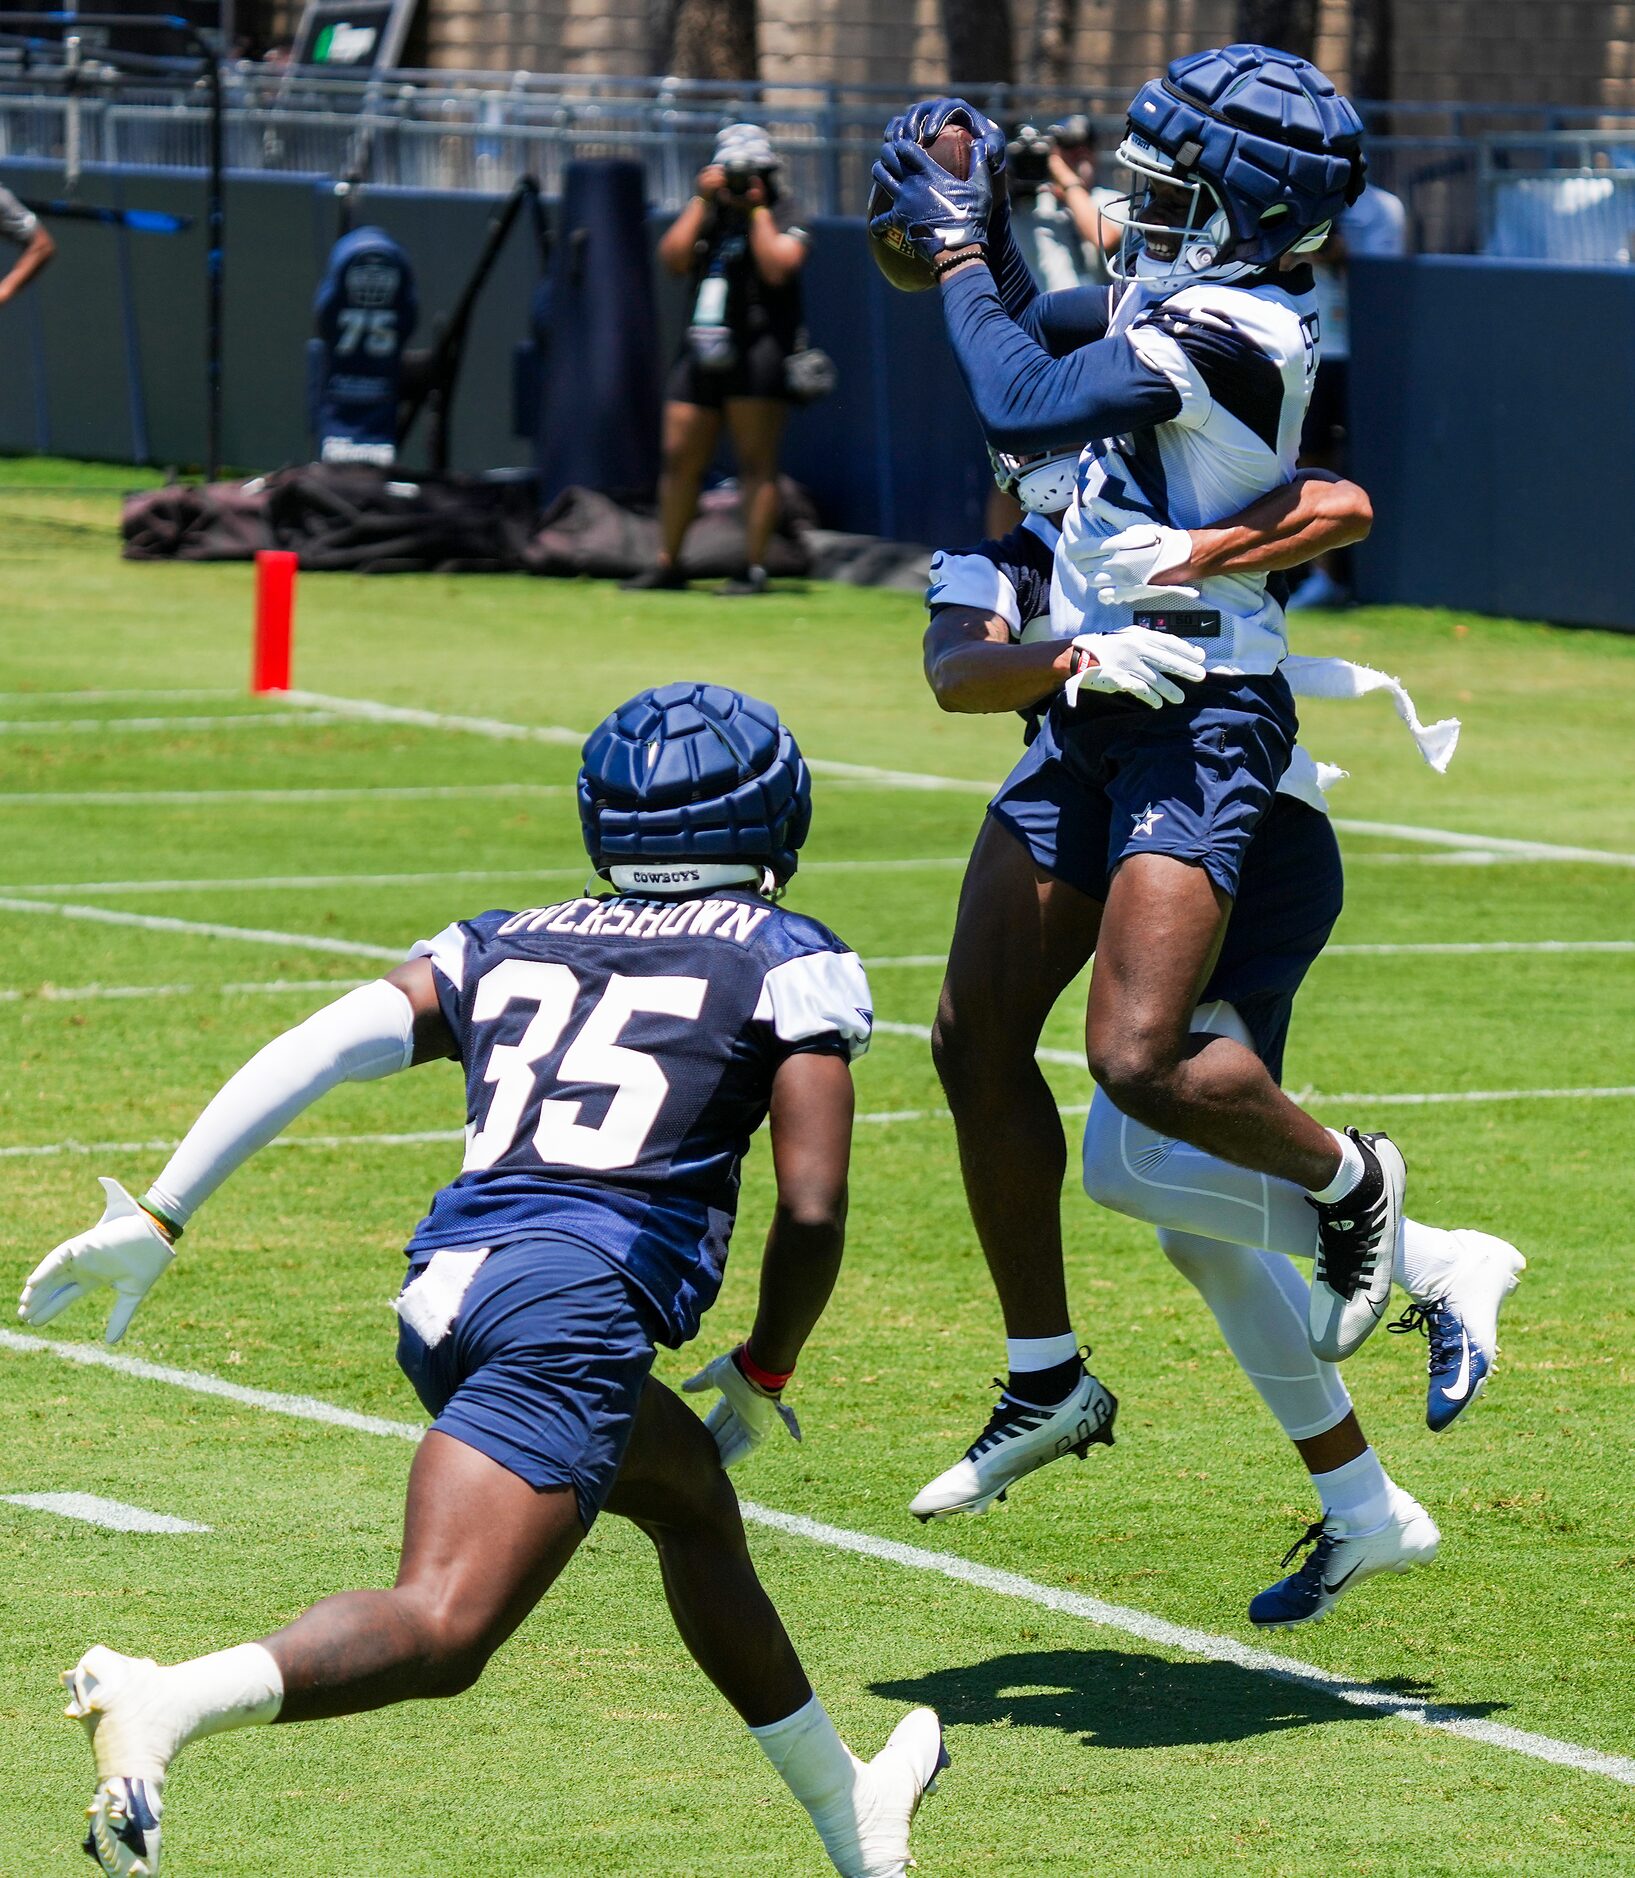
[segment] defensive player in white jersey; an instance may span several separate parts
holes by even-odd
[[[1221,956],[1250,848],[1296,755],[1281,613],[1259,568],[1202,572],[1184,600],[1153,580],[1189,532],[1290,481],[1319,339],[1304,254],[1363,183],[1359,120],[1315,67],[1267,48],[1238,46],[1177,61],[1134,99],[1120,159],[1139,181],[1114,289],[1038,297],[1010,242],[992,188],[1003,147],[995,126],[956,99],[919,106],[892,126],[874,179],[892,202],[875,220],[935,268],[953,348],[990,442],[1012,453],[1065,448],[1090,435],[1054,558],[1050,621],[1065,643],[1034,648],[1036,699],[1052,699],[1037,740],[995,800],[972,861],[966,897],[995,912],[961,920],[938,1024],[939,1062],[957,1127],[971,1208],[1004,1304],[1014,1398],[1045,1413],[1032,1435],[1069,1452],[1083,1441],[1083,1375],[1061,1285],[1057,1204],[1066,1146],[1043,1081],[995,1073],[1008,1045],[985,1022],[996,956],[1049,1008],[1091,951],[1097,956],[1086,1027],[1089,1065],[1119,1112],[1154,1135],[1280,1183],[1314,1213],[1317,1258],[1307,1323],[1313,1352],[1329,1362],[1348,1356],[1382,1319],[1395,1270],[1417,1250],[1400,1232],[1406,1169],[1386,1137],[1328,1130],[1284,1096],[1253,1038],[1194,1030],[1194,1010]],[[921,148],[959,113],[984,153],[967,180],[952,179]],[[1515,1269],[1492,1267],[1447,1351],[1492,1330]],[[1446,1271],[1403,1271],[1415,1299],[1444,1300]]]
[[[1314,1548],[1299,1570],[1251,1599],[1249,1618],[1260,1627],[1317,1620],[1369,1578],[1434,1557],[1439,1536],[1431,1515],[1389,1477],[1365,1438],[1338,1369],[1311,1354],[1306,1329],[1310,1287],[1289,1256],[1312,1257],[1316,1219],[1294,1191],[1278,1196],[1262,1178],[1139,1129],[1098,1090],[1084,1134],[1085,1185],[1097,1202],[1156,1225],[1164,1254],[1204,1297],[1227,1343],[1312,1477],[1322,1512],[1297,1545]],[[1031,733],[1065,678],[1065,642],[1051,638],[1050,596],[1057,509],[1071,488],[1075,454],[1024,461],[996,458],[996,475],[1030,513],[1008,537],[932,557],[926,675],[942,708],[977,713],[1020,707]],[[1341,865],[1315,763],[1300,750],[1250,848],[1226,938],[1193,1020],[1197,1031],[1239,1035],[1278,1076],[1294,996],[1341,910]],[[1207,573],[1295,567],[1363,536],[1372,510],[1356,485],[1308,473],[1215,526],[1185,533],[1179,559],[1149,579],[1174,591]],[[997,903],[977,861],[961,900],[950,982],[985,975],[983,1065],[999,1099],[1030,1104],[1042,1077],[1032,1056],[1046,1012],[1034,983],[997,963],[1027,950],[1034,901]],[[1027,1398],[1035,1385],[1019,1365],[982,1435],[963,1458],[917,1494],[912,1508],[922,1519],[981,1510],[1025,1473],[1060,1456],[1061,1426]],[[1094,825],[1036,771],[1032,788],[1010,787],[1001,812],[1028,827],[1052,827],[1060,893],[1093,868]],[[1450,1425],[1487,1380],[1442,1360],[1461,1341],[1446,1304],[1412,1305],[1403,1324],[1423,1322],[1432,1342],[1427,1417],[1434,1430]],[[1140,529],[1111,543],[1095,579],[1114,605],[1129,578],[1119,561],[1144,547]],[[1446,1234],[1407,1219],[1403,1229],[1424,1255],[1439,1249],[1453,1261],[1482,1236]],[[1113,1399],[1096,1377],[1083,1376],[1072,1433],[1090,1408],[1110,1436]],[[1064,1286],[1058,1236],[1052,1282]],[[1398,708],[1415,724],[1411,703],[1399,692]],[[939,1030],[939,1063],[949,1055]]]
[[[0,306],[7,304],[50,263],[56,252],[55,243],[36,215],[8,190],[0,185],[0,236],[21,249],[21,254],[6,273],[0,276]]]
[[[842,1251],[853,1100],[849,1066],[871,1034],[870,990],[856,956],[822,925],[773,904],[810,826],[810,778],[795,742],[770,706],[715,685],[672,684],[633,698],[587,739],[578,790],[586,847],[613,894],[463,920],[414,948],[407,963],[273,1040],[217,1094],[140,1204],[110,1179],[103,1222],[52,1251],[28,1279],[20,1315],[39,1325],[100,1286],[116,1293],[107,1338],[117,1342],[195,1210],[240,1164],[329,1088],[450,1056],[463,1065],[468,1119],[464,1163],[413,1234],[399,1312],[398,1360],[434,1419],[410,1470],[402,1556],[395,1586],[330,1596],[269,1637],[168,1667],[96,1646],[64,1678],[95,1752],[88,1853],[117,1878],[153,1878],[159,1863],[163,1786],[175,1753],[197,1737],[252,1724],[314,1720],[463,1691],[549,1588],[603,1508],[634,1521],[657,1546],[667,1600],[685,1643],[808,1812],[832,1863],[847,1878],[904,1878],[913,1812],[945,1759],[936,1715],[915,1709],[867,1765],[849,1753],[815,1694],[750,1560],[734,1493],[723,1471],[781,1425],[799,1432],[781,1394],[835,1281]],[[650,1376],[655,1344],[688,1341],[719,1290],[749,1137],[768,1118],[777,1197],[751,1336],[685,1385],[718,1395],[706,1427]],[[356,1869],[391,1869],[388,1846]]]

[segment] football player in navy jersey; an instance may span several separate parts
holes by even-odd
[[[1282,1184],[1314,1209],[1318,1240],[1307,1327],[1313,1354],[1333,1363],[1351,1354],[1381,1321],[1403,1247],[1404,1159],[1386,1136],[1329,1130],[1280,1091],[1264,1051],[1237,1033],[1198,1033],[1192,1018],[1225,945],[1250,852],[1297,748],[1283,618],[1263,568],[1203,569],[1185,597],[1155,577],[1171,567],[1178,538],[1291,482],[1320,339],[1306,256],[1364,184],[1360,120],[1310,63],[1266,47],[1239,45],[1180,58],[1133,99],[1119,160],[1137,180],[1113,287],[1039,296],[1017,252],[993,184],[1004,162],[1003,134],[969,104],[948,98],[920,104],[891,124],[873,179],[891,202],[872,222],[935,270],[951,345],[990,443],[1013,454],[1067,450],[1087,438],[1053,558],[1050,610],[1064,676],[1036,675],[1049,704],[1038,737],[995,801],[979,847],[995,906],[1031,908],[1030,955],[1046,1010],[1090,951],[1096,958],[1085,1028],[1090,1069],[1120,1112],[1153,1134]],[[1000,1108],[978,1041],[987,986],[975,976],[963,1001],[946,994],[938,1028],[944,1081],[962,1138],[968,1190],[986,1250],[1016,1275],[1006,1326],[1030,1351],[1018,1396],[1064,1415],[1063,1438],[1076,1434],[1082,1373],[1063,1300],[1033,1242],[1052,1235],[1064,1155],[1059,1124],[1035,1102]],[[972,129],[980,157],[965,180],[944,172],[922,147],[955,120]],[[1491,1321],[1515,1272],[1492,1267]],[[1051,813],[1057,794],[1087,808],[1083,818]],[[1119,562],[1116,594],[1104,587],[1109,555]]]
[[[1323,1510],[1300,1543],[1314,1548],[1300,1569],[1250,1600],[1249,1618],[1261,1627],[1318,1620],[1369,1577],[1434,1558],[1440,1536],[1430,1514],[1389,1477],[1364,1436],[1337,1368],[1313,1356],[1305,1330],[1310,1288],[1293,1258],[1311,1259],[1318,1225],[1299,1193],[1135,1124],[1098,1089],[1084,1130],[1084,1185],[1098,1203],[1155,1225],[1164,1254],[1204,1297],[1228,1345],[1309,1471]],[[1072,907],[1106,833],[1094,795],[1024,761],[996,800],[966,876],[937,1035],[938,1065],[950,1080],[979,1069],[984,1112],[976,1139],[1021,1114],[1039,1134],[1031,1151],[1066,1153],[1052,1098],[1033,1054],[1055,994],[1089,959],[1067,943],[1074,926],[1063,916],[1056,969],[1047,976],[1001,968],[1036,954],[1040,899]],[[1067,676],[1068,643],[1050,632],[1053,550],[1067,457],[995,464],[1030,513],[1008,537],[932,557],[925,644],[927,680],[943,708],[983,713],[1019,708],[1030,740]],[[1248,851],[1231,923],[1192,1020],[1195,1033],[1237,1036],[1279,1077],[1293,999],[1341,911],[1342,868],[1315,762],[1300,746]],[[1053,1345],[1008,1338],[1011,1375],[987,1427],[960,1460],[920,1491],[911,1507],[922,1519],[981,1511],[1026,1473],[1074,1451],[1085,1422],[1110,1435],[1114,1400],[1099,1380],[1080,1370],[1069,1403],[1051,1409],[1034,1381],[1041,1361],[1080,1360],[1072,1332]],[[1216,525],[1181,533],[1158,580],[1171,588],[1207,573],[1295,566],[1365,534],[1371,509],[1364,491],[1322,475],[1301,477]],[[1403,1323],[1422,1323],[1432,1342],[1426,1417],[1434,1431],[1448,1426],[1478,1394],[1491,1370],[1481,1342],[1465,1362],[1462,1325],[1479,1320],[1481,1274],[1512,1275],[1521,1255],[1485,1234],[1444,1231],[1405,1219],[1403,1233],[1418,1278],[1436,1274],[1440,1295],[1414,1300]],[[1003,1209],[985,1208],[987,1155],[966,1155],[968,1188],[1008,1324],[1043,1295],[1068,1310],[1055,1191],[1032,1210],[1025,1254]],[[994,852],[1013,828],[1049,831],[1057,859],[1026,896],[1016,896]],[[1132,576],[1114,546],[1095,575],[1115,604]],[[1304,685],[1339,661],[1295,661],[1295,684]],[[1398,693],[1406,722],[1418,724],[1409,699]],[[969,1087],[959,1105],[971,1123]],[[1383,676],[1344,666],[1357,679]]]
[[[219,1091],[140,1203],[109,1179],[103,1221],[53,1251],[28,1279],[20,1315],[38,1325],[99,1286],[115,1291],[107,1337],[117,1342],[201,1202],[329,1087],[448,1057],[462,1064],[468,1117],[463,1165],[416,1230],[399,1299],[399,1360],[433,1419],[410,1472],[402,1558],[395,1586],[328,1597],[271,1637],[168,1667],[97,1645],[63,1678],[92,1742],[97,1775],[87,1848],[107,1873],[149,1878],[158,1870],[162,1789],[173,1755],[190,1740],[237,1726],[328,1717],[464,1690],[560,1574],[602,1508],[632,1519],[657,1545],[668,1602],[685,1643],[807,1810],[836,1869],[850,1878],[903,1878],[912,1816],[945,1759],[935,1713],[912,1710],[871,1763],[849,1753],[814,1692],[751,1563],[734,1494],[723,1470],[781,1426],[800,1436],[782,1393],[836,1280],[843,1244],[853,1099],[850,1066],[871,1036],[870,991],[858,958],[824,927],[775,904],[810,826],[810,775],[773,708],[717,686],[674,684],[638,695],[588,738],[578,788],[586,846],[613,893],[462,921],[414,948],[407,963],[272,1041]],[[750,1337],[685,1385],[717,1397],[704,1424],[650,1375],[655,1345],[688,1341],[719,1290],[749,1138],[768,1118],[777,1195]]]

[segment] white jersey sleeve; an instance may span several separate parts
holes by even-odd
[[[33,237],[39,225],[37,216],[28,209],[8,190],[0,185],[0,234],[19,246],[26,245]]]
[[[863,966],[854,951],[803,954],[772,967],[766,973],[754,1015],[754,1021],[768,1023],[779,1043],[791,1046],[838,1038],[849,1061],[856,1061],[869,1047],[873,1024],[872,995]]]

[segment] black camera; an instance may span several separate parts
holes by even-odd
[[[1007,144],[1007,170],[1013,185],[1037,189],[1047,182],[1049,174],[1049,159],[1057,145],[1053,135],[1030,124],[1020,125]]]
[[[727,159],[721,166],[725,177],[726,194],[739,201],[744,200],[755,183],[761,183],[766,200],[770,203],[774,195],[772,171],[741,157]]]

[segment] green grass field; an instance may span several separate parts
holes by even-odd
[[[1117,1448],[1037,1475],[989,1518],[920,1529],[905,1503],[981,1426],[1003,1350],[923,1036],[882,1034],[860,1069],[851,1241],[840,1289],[796,1385],[807,1441],[753,1456],[738,1484],[759,1505],[957,1557],[1288,1656],[1377,1689],[1612,1755],[1635,1756],[1635,1542],[1630,1523],[1635,954],[1626,949],[1421,952],[1424,945],[1628,941],[1635,930],[1635,793],[1628,787],[1635,640],[1424,612],[1361,611],[1298,628],[1297,650],[1345,652],[1404,675],[1426,716],[1461,715],[1465,744],[1445,779],[1425,769],[1382,700],[1305,708],[1307,744],[1351,771],[1335,812],[1397,832],[1344,832],[1350,901],[1332,954],[1312,972],[1291,1041],[1290,1087],[1361,1098],[1322,1115],[1390,1127],[1407,1151],[1416,1216],[1504,1232],[1532,1262],[1506,1318],[1506,1361],[1479,1409],[1441,1438],[1425,1431],[1420,1341],[1376,1337],[1347,1370],[1363,1421],[1392,1474],[1432,1509],[1445,1538],[1434,1567],[1364,1587],[1324,1626],[1257,1638],[1244,1614],[1314,1505],[1293,1456],[1148,1231],[1065,1196],[1077,1321],[1123,1406]],[[249,569],[121,565],[112,471],[0,463],[0,933],[0,1147],[9,1191],[2,1291],[98,1211],[97,1173],[141,1187],[211,1092],[268,1036],[449,918],[574,892],[582,876],[569,747],[352,718],[247,697]],[[871,1754],[906,1702],[940,1706],[955,1764],[916,1832],[926,1878],[1137,1878],[1163,1873],[1610,1874],[1635,1870],[1635,1786],[1423,1725],[1045,1604],[761,1526],[755,1553],[827,1703],[856,1749]],[[454,1702],[211,1740],[184,1755],[167,1789],[166,1871],[178,1878],[752,1873],[826,1870],[804,1820],[671,1634],[645,1541],[610,1519],[474,1692]],[[302,578],[296,683],[332,697],[581,729],[644,682],[708,675],[776,700],[812,757],[969,781],[966,791],[819,776],[815,830],[792,898],[875,960],[933,959],[946,947],[963,856],[1017,739],[1014,721],[940,717],[919,677],[920,608],[911,596],[816,587],[748,605],[510,578]],[[93,1640],[170,1659],[268,1631],[324,1592],[391,1579],[410,1444],[57,1357],[14,1339],[0,1347],[0,1494],[90,1492],[210,1526],[207,1535],[126,1534],[0,1503],[0,1843],[8,1871],[73,1874],[90,1762],[54,1679]],[[428,1195],[458,1164],[455,1143],[368,1140],[459,1128],[458,1073],[445,1065],[335,1093],[212,1202],[121,1348],[130,1357],[404,1422],[419,1412],[391,1357],[400,1247]],[[750,1156],[736,1262],[699,1354],[725,1347],[748,1325],[769,1188],[764,1151]],[[873,968],[878,1015],[909,1027],[930,1022],[940,970],[925,962]],[[94,1343],[102,1320],[83,1305],[43,1333],[53,1350]],[[1482,836],[1606,852],[1608,862],[1486,848]],[[62,905],[187,922],[179,931],[59,915]],[[1083,1006],[1075,993],[1046,1041],[1073,1050]],[[1084,1071],[1051,1066],[1064,1105],[1088,1100]],[[1482,1095],[1406,1106],[1379,1097]]]

